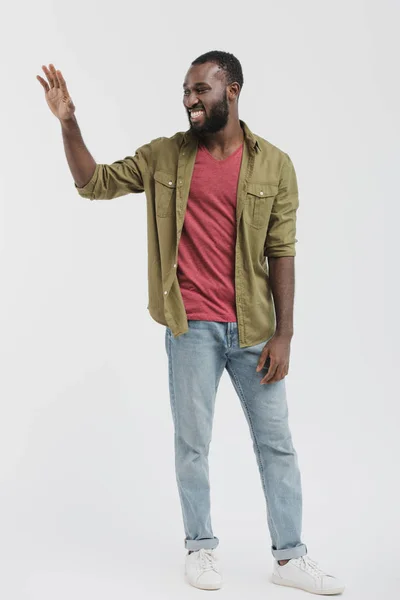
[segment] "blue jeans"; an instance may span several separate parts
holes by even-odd
[[[185,532],[185,549],[216,548],[220,540],[213,534],[210,511],[210,490],[208,457],[211,438],[216,393],[222,372],[226,368],[239,398],[249,426],[266,502],[268,526],[272,542],[271,551],[276,560],[295,558],[307,554],[307,547],[301,542],[302,504],[301,477],[288,423],[288,413],[284,379],[274,383],[260,385],[260,381],[265,374],[267,366],[259,372],[255,371],[262,349],[267,341],[249,347],[239,348],[237,323],[195,320],[188,320],[189,330],[175,338],[168,326],[165,333],[165,347],[168,355],[170,400],[175,436],[175,467]]]

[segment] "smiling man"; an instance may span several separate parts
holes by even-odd
[[[208,590],[221,588],[222,582],[220,562],[215,552],[219,542],[213,531],[210,510],[209,453],[216,394],[221,375],[227,370],[248,422],[266,503],[268,525],[274,562],[272,581],[277,584],[296,587],[318,594],[342,593],[344,586],[339,580],[323,571],[309,556],[301,538],[302,516],[302,496],[300,470],[289,426],[285,386],[293,327],[295,234],[298,193],[295,170],[289,155],[253,132],[238,115],[238,103],[243,84],[242,68],[237,58],[228,52],[210,51],[192,62],[183,82],[183,104],[189,120],[189,129],[169,138],[160,137],[138,148],[134,154],[111,164],[97,164],[84,144],[74,113],[75,109],[61,72],[43,67],[49,83],[37,76],[45,90],[48,105],[61,124],[66,157],[79,195],[90,200],[108,200],[130,193],[145,192],[147,201],[149,310],[153,319],[165,327],[165,347],[168,359],[171,410],[175,433],[175,465],[185,533],[185,570],[187,581],[195,587]]]

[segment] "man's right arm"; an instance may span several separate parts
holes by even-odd
[[[75,115],[67,120],[60,120],[61,124],[64,147],[67,160],[75,185],[76,191],[84,198],[91,200],[106,200],[116,198],[131,193],[139,193],[144,191],[143,175],[148,171],[148,162],[151,152],[151,144],[146,144],[137,149],[133,156],[128,156],[109,164],[96,163],[85,145]]]
[[[83,188],[90,180],[94,174],[96,167],[96,163],[92,156],[86,147],[81,134],[75,115],[71,118],[66,120],[60,120],[62,131],[64,149],[69,167],[77,188]]]
[[[146,178],[152,150],[151,144],[146,144],[137,149],[134,156],[128,156],[111,164],[97,164],[85,146],[75,115],[75,106],[69,93],[65,79],[61,72],[51,63],[48,67],[42,65],[47,81],[39,75],[36,76],[45,92],[45,99],[53,115],[58,118],[61,124],[64,147],[69,167],[75,182],[75,188],[82,197],[92,200],[100,199],[111,199],[131,193],[139,193],[144,191],[144,176]]]

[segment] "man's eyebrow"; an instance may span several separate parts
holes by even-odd
[[[198,87],[196,86],[204,85],[209,86],[209,84],[205,82],[198,82],[196,83],[195,83],[193,87]],[[190,87],[185,83],[183,83],[183,88],[188,87]]]

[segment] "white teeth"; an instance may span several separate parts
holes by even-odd
[[[200,116],[204,111],[202,110],[198,111],[191,111],[191,116],[194,117]]]

